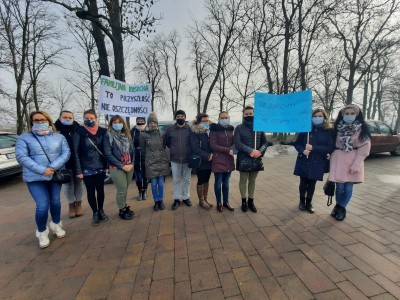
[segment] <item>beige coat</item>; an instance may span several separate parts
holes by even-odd
[[[330,160],[330,168],[329,181],[338,182],[347,182],[360,183],[364,181],[364,159],[368,156],[370,151],[371,143],[369,138],[362,142],[359,141],[360,130],[351,137],[353,144],[353,148],[358,148],[347,152],[343,150],[337,149],[332,153]],[[339,134],[336,139],[336,149],[341,147]],[[351,174],[351,170],[357,171]]]

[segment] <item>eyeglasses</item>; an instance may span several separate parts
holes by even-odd
[[[35,123],[44,123],[49,121],[46,119],[33,119],[32,122]]]

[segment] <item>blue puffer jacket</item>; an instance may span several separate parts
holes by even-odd
[[[46,168],[50,167],[56,170],[63,169],[70,156],[70,149],[64,136],[58,133],[54,133],[44,136],[37,135],[38,140],[34,137],[32,133],[25,133],[18,137],[16,145],[16,158],[19,164],[23,166],[23,179],[25,182],[44,181],[48,181],[52,179],[52,176],[44,176],[43,174]],[[43,150],[46,151],[47,155],[51,161],[51,164],[48,160]],[[42,146],[39,145],[38,139]]]

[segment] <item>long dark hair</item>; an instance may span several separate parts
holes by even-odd
[[[364,141],[368,138],[371,138],[371,135],[366,122],[365,121],[362,111],[361,110],[355,120],[359,121],[362,125],[361,127],[361,131],[359,137],[359,141]],[[334,124],[334,133],[336,138],[338,131],[337,129],[339,122],[343,120],[343,116],[342,115],[340,110]]]

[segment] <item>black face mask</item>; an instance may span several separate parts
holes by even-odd
[[[246,116],[242,119],[244,119],[244,121],[249,122],[253,122],[254,118],[254,116]]]
[[[185,123],[185,119],[177,119],[176,121],[178,125],[183,125]]]

